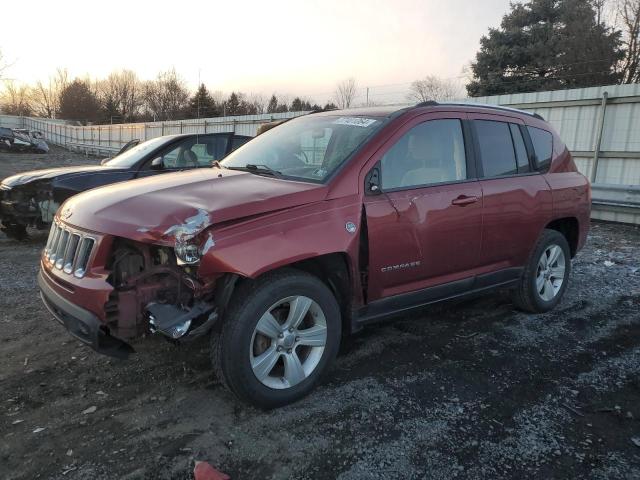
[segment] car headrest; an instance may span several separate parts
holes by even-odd
[[[196,154],[193,151],[189,150],[185,150],[183,153],[183,158],[185,163],[196,163],[198,162],[198,158]]]

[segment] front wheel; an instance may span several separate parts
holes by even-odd
[[[542,313],[550,310],[558,304],[566,289],[571,268],[571,259],[569,246],[565,237],[557,231],[546,229],[542,234],[524,270],[519,284],[514,293],[514,302],[520,309],[534,313]]]
[[[334,359],[339,348],[341,327],[340,309],[334,296],[324,283],[312,275],[294,270],[289,270],[272,274],[268,274],[254,282],[241,285],[233,298],[224,320],[221,332],[212,334],[212,363],[222,381],[241,399],[262,408],[274,408],[294,401],[306,395],[315,385]]]

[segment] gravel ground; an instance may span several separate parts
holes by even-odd
[[[114,479],[191,479],[194,460],[206,460],[237,479],[272,478],[325,479],[465,478],[474,479],[569,478],[640,479],[640,229],[629,226],[595,223],[586,247],[575,259],[570,285],[558,309],[545,315],[528,315],[515,311],[506,292],[440,305],[369,328],[346,341],[336,364],[321,387],[297,404],[266,413],[238,403],[220,386],[210,371],[206,341],[179,349],[154,336],[136,346],[140,353],[127,362],[100,356],[71,338],[45,311],[37,295],[35,277],[46,232],[36,232],[30,241],[19,244],[0,237],[0,479]],[[11,156],[0,154],[3,174],[56,163],[79,162],[83,158],[55,151],[51,155]]]

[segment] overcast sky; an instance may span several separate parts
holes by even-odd
[[[103,77],[114,69],[131,68],[143,79],[153,78],[159,71],[173,67],[194,87],[200,78],[211,90],[255,92],[267,95],[274,91],[310,97],[321,101],[331,93],[338,81],[353,75],[360,87],[371,86],[375,92],[393,91],[395,84],[405,84],[428,74],[458,78],[478,50],[480,37],[491,27],[498,26],[509,5],[509,0],[299,0],[157,1],[111,0],[107,2],[54,0],[30,0],[26,5],[12,0],[4,6],[0,34],[0,49],[13,65],[5,75],[25,83],[45,79],[58,67],[66,67],[72,76]]]

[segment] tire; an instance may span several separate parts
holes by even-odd
[[[337,354],[341,337],[341,322],[340,309],[335,297],[326,285],[317,278],[302,271],[290,269],[262,276],[254,282],[247,282],[240,285],[234,294],[226,313],[220,331],[211,333],[211,354],[213,367],[218,377],[239,399],[264,409],[276,408],[300,399],[311,391],[334,360]],[[293,326],[297,320],[301,322],[295,327],[287,328],[289,321]]]
[[[571,259],[569,246],[565,237],[557,231],[545,229],[539,239],[524,270],[519,283],[513,295],[513,301],[519,309],[533,313],[544,313],[554,308],[560,301],[566,289],[571,269]],[[562,280],[558,280],[562,273]]]

